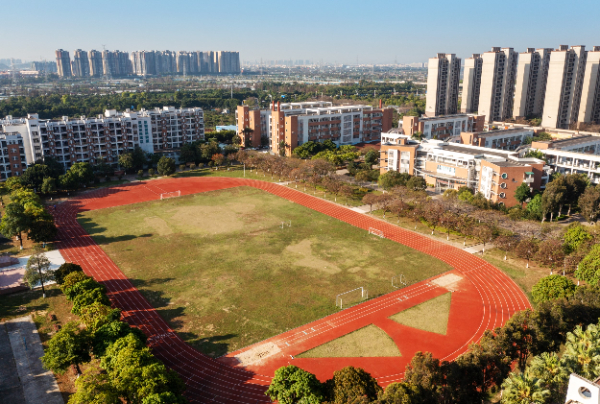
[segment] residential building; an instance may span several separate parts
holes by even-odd
[[[263,137],[270,138],[270,110],[266,110],[252,109],[248,106],[238,106],[236,112],[236,127],[237,133],[240,138],[240,144],[242,147],[253,148],[261,147]]]
[[[88,53],[80,49],[74,50],[74,58],[72,64],[72,73],[74,77],[90,77],[90,67],[88,57]]]
[[[68,168],[76,162],[88,162],[95,165],[101,157],[108,164],[117,164],[119,155],[125,152],[133,151],[136,146],[148,153],[157,153],[177,158],[179,148],[184,144],[204,138],[204,123],[202,108],[184,108],[164,107],[149,110],[117,112],[116,110],[108,110],[94,118],[82,116],[78,118],[63,117],[57,120],[40,120],[37,114],[30,114],[25,118],[14,118],[10,116],[0,120],[0,126],[3,133],[17,133],[21,138],[27,165],[51,156]]]
[[[0,132],[0,179],[4,180],[12,176],[20,176],[27,168],[26,158],[23,146],[23,141],[19,133],[8,133]]]
[[[462,91],[461,112],[464,113],[476,113],[478,112],[483,60],[480,54],[473,54],[471,58],[465,59]]]
[[[508,206],[513,206],[519,203],[514,196],[516,190],[524,181],[533,189],[540,190],[547,184],[551,170],[542,160],[531,158],[521,158],[516,152],[491,149],[468,145],[459,145],[433,140],[419,142],[406,138],[398,138],[396,143],[382,143],[380,155],[380,172],[397,171],[423,177],[429,185],[440,191],[447,189],[456,189],[466,186],[482,194],[490,201]],[[387,134],[382,134],[382,138],[389,138]]]
[[[600,124],[600,46],[594,46],[592,50],[587,53],[585,72],[583,81],[581,103],[580,105],[578,121],[582,123]]]
[[[530,128],[513,128],[515,129],[494,130],[479,132],[463,132],[461,135],[461,142],[459,143],[494,149],[507,150],[515,150],[524,143],[525,139],[534,137],[534,130]]]
[[[55,51],[57,67],[57,70],[60,77],[64,78],[72,76],[71,69],[71,64],[69,52],[60,49]]]
[[[577,123],[579,116],[579,110],[582,94],[586,63],[587,52],[585,50],[585,46],[573,46],[570,48],[566,45],[561,45],[560,48],[551,52],[550,60],[542,120],[542,127],[568,129]]]
[[[425,115],[430,116],[435,116],[456,114],[458,107],[458,100],[459,84],[461,65],[461,59],[457,58],[455,54],[438,53],[436,57],[429,59],[428,70],[426,105]]]
[[[565,402],[565,404],[600,404],[600,378],[597,378],[592,381],[586,379],[574,373],[571,373],[569,380]]]
[[[513,114],[513,100],[518,54],[511,48],[503,48],[495,47],[489,52],[482,53],[482,72],[479,98],[478,113],[481,115],[485,115],[488,122],[501,121],[512,118]]]
[[[583,136],[578,136],[566,139],[562,139],[549,141],[537,141],[531,143],[531,148],[539,150],[560,150],[581,153],[600,155],[600,136],[585,135]]]
[[[31,69],[34,71],[50,73],[57,73],[57,66],[56,62],[40,61],[38,62],[36,61],[31,63]]]
[[[577,173],[585,175],[589,178],[591,184],[596,185],[600,184],[600,155],[596,154],[584,153],[575,152],[557,149],[546,149],[540,148],[539,151],[543,154],[546,159],[547,165],[552,168],[554,172],[565,174],[572,174]]]
[[[90,76],[95,77],[101,77],[104,71],[103,64],[103,56],[101,52],[95,50],[91,50],[88,54],[90,71]]]
[[[443,140],[453,136],[458,136],[463,132],[479,132],[483,131],[483,127],[485,120],[484,116],[469,114],[458,114],[454,115],[431,117],[426,117],[404,116],[402,120],[402,132],[411,138],[415,133],[420,132],[423,138]]]
[[[215,54],[215,65],[217,68],[219,73],[226,73],[239,74],[240,70],[239,52],[217,51]]]
[[[513,114],[514,117],[541,117],[543,110],[550,57],[552,50],[551,48],[542,48],[540,49],[528,48],[526,52],[519,54],[516,77],[515,94]]]
[[[338,145],[342,145],[379,140],[381,133],[392,128],[392,109],[383,109],[381,101],[379,108],[362,105],[354,105],[334,106],[329,102],[279,103],[272,103],[269,113],[269,143],[271,151],[276,154],[284,154],[289,156],[296,147],[309,141],[321,142],[328,139]],[[238,131],[240,131],[239,120],[238,118]]]

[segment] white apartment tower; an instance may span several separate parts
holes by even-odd
[[[579,115],[579,110],[582,94],[587,54],[585,50],[585,46],[573,46],[569,49],[567,45],[561,45],[560,48],[551,52],[546,91],[546,96],[543,110],[542,123],[542,127],[553,128],[568,129],[577,122]]]
[[[72,64],[72,72],[73,76],[78,77],[86,77],[90,76],[90,67],[88,57],[88,53],[80,49],[74,50],[74,58]]]
[[[535,49],[529,47],[525,53],[520,53],[517,68],[513,115],[515,117],[539,117],[542,115],[545,96],[548,71],[552,49],[548,48]]]
[[[71,72],[71,65],[69,52],[61,49],[55,51],[58,75],[63,78],[67,77],[71,77],[72,73]]]
[[[90,70],[90,75],[94,77],[99,77],[103,75],[103,66],[102,53],[96,50],[92,50],[88,53]]]
[[[478,112],[479,115],[485,115],[487,122],[499,121],[503,121],[512,117],[513,113],[513,100],[518,54],[511,48],[503,48],[495,47],[489,52],[485,52],[482,56],[483,61]]]
[[[465,59],[464,67],[463,86],[462,92],[461,113],[476,113],[478,110],[483,60],[479,54],[473,54],[471,58]]]
[[[458,99],[459,81],[461,65],[461,59],[457,58],[455,54],[438,53],[436,57],[429,59],[426,104],[426,109],[425,114],[428,116],[435,116],[456,114],[458,107]]]
[[[600,46],[594,46],[592,51],[587,52],[587,56],[581,101],[579,112],[579,122],[596,124],[600,124]]]

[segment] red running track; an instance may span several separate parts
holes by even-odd
[[[485,330],[503,325],[514,312],[530,307],[527,298],[517,285],[501,271],[480,258],[459,249],[281,185],[253,180],[214,177],[158,180],[96,190],[58,205],[54,213],[58,227],[58,246],[66,260],[80,264],[87,274],[106,285],[110,299],[116,307],[121,308],[126,321],[144,331],[155,355],[182,376],[187,386],[186,396],[193,403],[247,403],[270,402],[264,394],[275,369],[291,362],[314,373],[322,380],[331,377],[333,371],[348,365],[361,366],[374,375],[382,386],[401,379],[406,364],[417,350],[430,351],[438,358],[452,360],[466,351],[469,343],[478,341]],[[401,325],[388,319],[390,315],[448,292],[449,287],[435,285],[433,278],[342,311],[215,360],[198,352],[181,340],[113,262],[76,221],[78,212],[160,199],[161,193],[179,190],[184,195],[228,188],[238,186],[252,186],[366,230],[372,226],[384,231],[385,237],[446,262],[454,269],[435,278],[452,274],[463,279],[451,286],[452,295],[447,334],[443,335],[423,331]],[[395,358],[340,358],[294,359],[290,357],[369,324],[374,324],[385,331],[399,347],[403,356]],[[274,343],[280,350],[242,368],[233,356],[266,343]]]

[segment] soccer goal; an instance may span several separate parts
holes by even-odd
[[[336,306],[343,310],[344,307],[349,307],[359,303],[364,300],[368,299],[368,291],[365,287],[361,287],[336,295]]]
[[[181,192],[179,189],[178,191],[168,192],[160,194],[160,198],[161,200],[175,197],[179,197],[181,196]]]
[[[381,238],[385,238],[383,231],[372,227],[369,227],[369,234],[371,234],[377,236]]]
[[[405,274],[400,274],[392,277],[391,282],[392,287],[397,288],[397,289],[405,287],[409,285],[409,283],[407,279],[404,275]]]

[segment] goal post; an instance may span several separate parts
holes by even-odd
[[[399,289],[408,286],[408,281],[404,274],[398,274],[400,275],[393,276],[391,280],[391,286],[397,289]]]
[[[381,238],[385,238],[384,233],[382,230],[377,229],[373,227],[369,227],[369,234],[371,234],[377,236]]]
[[[368,291],[365,287],[361,287],[336,295],[336,306],[343,310],[344,306],[349,307],[359,303],[360,302],[368,299]]]
[[[180,190],[176,191],[163,193],[160,194],[160,200],[176,197],[180,197],[181,195],[181,191]]]

